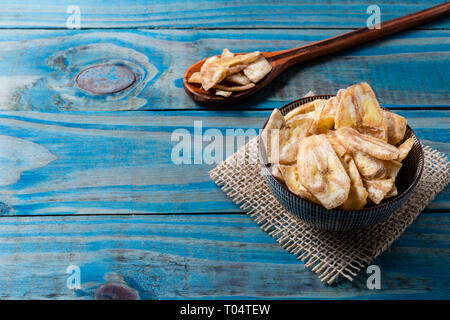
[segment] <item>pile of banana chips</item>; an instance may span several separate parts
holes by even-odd
[[[220,56],[214,56],[206,60],[203,64],[199,72],[195,72],[189,77],[188,82],[193,83],[200,84],[203,89],[207,91],[211,89],[215,89],[215,95],[229,97],[234,92],[244,91],[253,88],[257,82],[264,78],[272,69],[271,65],[258,50],[252,53],[237,55],[231,53],[228,49],[224,49]]]
[[[405,134],[407,122],[404,117],[381,108],[370,85],[363,82],[338,91],[337,95],[327,100],[318,99],[298,107],[284,116],[276,108],[272,113],[262,135],[269,161],[272,165],[272,174],[287,186],[290,191],[303,198],[321,205],[328,209],[336,208],[352,210],[364,208],[370,201],[378,205],[383,199],[397,195],[395,180],[404,160],[413,146],[414,140],[410,138],[400,144]]]

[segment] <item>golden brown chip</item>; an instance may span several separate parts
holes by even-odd
[[[240,85],[246,85],[252,82],[241,72],[238,72],[240,73],[236,73],[228,76],[223,80],[230,82]]]
[[[215,93],[215,95],[226,97],[229,97],[232,93],[233,92],[218,90],[216,90]]]
[[[402,161],[406,158],[410,151],[414,143],[414,139],[411,137],[410,137],[398,147],[400,153],[397,159],[397,161]]]
[[[226,57],[222,59],[217,60],[217,64],[226,67],[230,67],[241,64],[247,65],[255,61],[260,57],[260,51],[256,51],[251,53],[238,55],[234,55],[231,57]]]
[[[188,80],[188,83],[193,83],[200,84],[202,83],[201,78],[200,72],[194,72],[190,77]]]
[[[345,170],[342,164],[325,135],[321,134],[308,137],[303,140],[300,146],[297,163],[300,182],[315,196],[324,207],[328,209],[335,208],[343,204],[348,197],[350,186],[350,179]]]
[[[393,179],[379,179],[375,180],[363,180],[365,186],[368,193],[368,195],[369,199],[373,201],[375,204],[379,204],[392,189],[395,184]]]
[[[314,101],[307,103],[300,106],[292,110],[285,115],[285,117],[286,121],[290,121],[289,120],[297,115],[306,113],[313,112],[314,110]]]
[[[264,145],[266,149],[267,157],[270,163],[277,164],[279,163],[280,145],[280,140],[285,140],[280,136],[283,132],[282,128],[285,127],[286,123],[284,118],[279,109],[274,109],[264,129],[261,134]]]
[[[282,174],[280,170],[280,166],[278,164],[274,164],[271,171],[273,176],[282,182],[284,182],[284,179]]]
[[[226,91],[236,92],[243,91],[253,88],[256,85],[252,83],[249,83],[249,84],[241,86],[231,86],[233,87],[226,86],[219,84],[214,85],[214,88],[219,90]]]
[[[399,155],[399,151],[396,147],[391,145],[387,143],[381,139],[375,138],[371,136],[362,134],[354,129],[347,127],[343,127],[336,130],[336,136],[339,141],[349,149],[353,152],[357,151],[361,151],[370,155],[378,159],[385,160],[391,160],[396,159]]]
[[[333,148],[337,155],[341,158],[347,153],[347,148],[337,139],[334,131],[329,131],[326,136]]]
[[[334,125],[335,117],[337,106],[338,97],[334,97],[327,100],[319,99],[314,101],[315,110],[314,117],[314,121],[310,129],[310,134],[316,134],[325,133],[329,130],[333,129]]]
[[[335,117],[335,127],[338,128],[348,127],[356,129],[361,133],[365,134],[387,141],[388,136],[386,123],[380,106],[371,87],[367,83],[363,82],[362,83],[351,86],[346,89],[341,94]]]
[[[299,180],[298,171],[296,165],[292,165],[288,166],[284,165],[280,165],[279,168],[284,181],[289,190],[294,193],[307,200],[311,201],[315,203],[319,203],[317,199],[303,186]]]
[[[226,47],[225,50],[224,48],[220,57],[220,58],[224,59],[222,58],[229,58],[234,57],[234,54],[230,52]]]
[[[227,75],[228,76],[230,76],[240,72],[246,68],[247,66],[248,65],[240,64],[228,68]]]
[[[385,196],[385,198],[393,197],[394,196],[398,195],[398,191],[396,187],[395,182],[392,188]]]
[[[345,201],[339,208],[350,210],[354,210],[363,208],[367,203],[368,192],[364,186],[361,177],[357,168],[353,160],[349,154],[345,154],[344,156],[340,158],[343,165],[351,181],[350,186],[348,197]]]
[[[220,59],[216,56],[215,56],[206,60],[201,67],[200,74],[202,86],[204,90],[208,90],[212,88],[217,84],[221,82],[227,75],[228,68],[225,66],[217,64]]]
[[[364,179],[376,179],[384,177],[386,173],[386,168],[383,161],[373,157],[365,153],[358,151],[353,152],[353,159],[357,167],[359,172]]]
[[[312,122],[312,114],[300,114],[286,122],[286,125],[284,129],[281,129],[287,131],[281,135],[284,139],[280,142],[281,146],[281,151],[279,161],[283,164],[291,164],[297,162],[297,153],[299,144],[302,140],[307,134],[310,126]]]
[[[252,82],[256,83],[265,77],[272,69],[272,65],[262,56],[260,56],[257,60],[248,65],[243,71],[243,72]]]
[[[385,119],[387,127],[388,135],[388,142],[393,145],[395,145],[400,142],[403,138],[405,134],[407,122],[406,118],[394,113],[389,111],[383,110],[383,115]]]

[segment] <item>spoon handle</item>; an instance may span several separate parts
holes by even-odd
[[[267,54],[266,56],[274,68],[280,68],[281,71],[295,64],[319,57],[328,54],[343,50],[386,36],[441,18],[448,16],[450,11],[450,2],[446,2],[430,8],[401,17],[384,22],[382,22],[379,29],[370,29],[366,27],[362,28],[327,39],[297,48],[280,51]]]

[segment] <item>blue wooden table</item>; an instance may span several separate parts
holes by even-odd
[[[353,282],[342,280],[328,287],[264,232],[209,179],[208,172],[214,165],[203,164],[175,165],[171,159],[173,131],[183,128],[193,133],[194,121],[202,121],[202,129],[259,129],[270,111],[313,90],[317,94],[333,94],[338,89],[360,81],[369,81],[383,105],[406,117],[423,142],[450,155],[450,90],[450,20],[443,20],[288,70],[269,87],[254,98],[232,107],[219,109],[197,105],[184,94],[181,78],[185,69],[196,60],[219,53],[226,47],[235,52],[283,50],[330,37],[366,25],[368,1],[209,1],[67,0],[9,1],[0,2],[0,299],[91,299],[111,296],[142,299],[287,298],[426,299],[450,297],[450,187],[445,188],[389,250],[373,262],[381,267],[381,290],[367,290],[364,270]],[[80,71],[90,66],[118,62],[127,66],[136,74],[136,83],[126,90],[106,95],[93,95],[78,88],[74,81]],[[383,21],[436,5],[440,0],[394,1],[378,0]],[[79,9],[81,29],[68,29],[78,9],[69,8],[75,2]],[[69,277],[76,273],[80,271],[81,288],[72,288]]]

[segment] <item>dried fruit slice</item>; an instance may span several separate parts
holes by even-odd
[[[307,113],[312,112],[315,110],[314,101],[311,101],[296,108],[287,113],[285,116],[286,121],[288,121],[297,115]]]
[[[364,82],[351,86],[346,89],[340,94],[342,95],[337,108],[335,119],[335,128],[349,127],[353,128],[364,134],[365,134],[387,141],[388,136],[386,123],[380,106],[371,87],[367,83]]]
[[[285,132],[282,129],[286,124],[285,120],[279,109],[274,109],[264,129],[261,134],[261,137],[265,147],[267,155],[268,160],[270,163],[277,164],[279,163],[280,147],[280,140],[285,140],[280,135]]]
[[[406,158],[410,151],[414,143],[414,139],[412,137],[410,138],[409,138],[398,147],[399,153],[399,155],[397,159],[396,160],[401,162],[402,161]]]
[[[252,82],[256,83],[265,77],[272,69],[272,65],[262,56],[260,56],[257,60],[247,66],[248,67],[243,70],[243,72]]]
[[[297,160],[297,153],[299,144],[302,140],[308,133],[309,128],[313,120],[312,121],[313,114],[311,113],[298,115],[285,123],[286,127],[283,129],[288,133],[282,133],[282,137],[285,139],[280,142],[281,146],[281,149],[279,161],[283,164],[294,164]]]
[[[201,81],[202,86],[204,90],[209,90],[217,84],[221,82],[227,75],[228,67],[223,65],[219,65],[218,63],[220,59],[216,56],[215,56],[206,60],[203,64],[200,71]]]
[[[280,170],[280,166],[278,164],[274,164],[271,171],[273,176],[282,182],[284,182],[284,179],[282,174]]]
[[[357,167],[359,172],[364,179],[377,179],[385,176],[386,172],[386,168],[382,160],[380,160],[362,152],[357,151],[353,153],[353,159]]]
[[[402,166],[400,162],[392,160],[388,161],[382,161],[385,168],[385,172],[384,176],[380,179],[363,179],[364,184],[366,187],[369,194],[369,197],[374,203],[379,204],[385,197],[396,195],[397,191],[395,184],[395,180]]]
[[[250,79],[245,76],[242,72],[241,72],[227,76],[224,80],[230,82],[240,85],[246,85],[250,83],[251,83]]]
[[[347,153],[347,148],[338,141],[340,140],[337,139],[334,131],[329,131],[326,136],[333,148],[337,155],[341,158]]]
[[[215,95],[226,97],[228,97],[233,93],[229,91],[228,91],[216,90]]]
[[[240,64],[228,68],[227,75],[228,76],[230,76],[240,72],[246,68],[247,66],[248,65]]]
[[[361,151],[370,155],[378,159],[385,160],[391,160],[396,159],[399,155],[399,151],[396,147],[389,144],[380,139],[367,135],[362,134],[354,129],[346,127],[336,129],[336,136],[338,140],[352,151]]]
[[[406,118],[392,112],[383,110],[383,115],[385,119],[387,127],[388,137],[388,143],[395,145],[401,141],[405,135],[407,122]]]
[[[229,51],[229,49],[225,48],[224,48],[220,57],[220,58],[224,59],[225,58],[229,58],[234,57],[234,54]]]
[[[203,83],[201,81],[201,77],[200,72],[194,72],[190,77],[188,80],[188,83],[194,83],[199,84]]]
[[[347,173],[350,178],[350,187],[348,197],[345,202],[339,207],[343,209],[354,210],[363,208],[367,203],[368,192],[364,186],[361,177],[357,168],[353,160],[349,154],[345,154],[341,159],[341,161]]]
[[[345,170],[342,164],[325,135],[316,135],[305,138],[301,144],[298,154],[297,163],[300,182],[314,195],[325,208],[329,209],[337,207],[343,204],[348,197],[350,186],[350,179]]]
[[[310,129],[310,134],[316,134],[325,133],[329,130],[333,129],[338,102],[338,97],[334,97],[327,100],[319,99],[314,101],[315,110],[314,117],[314,121]]]
[[[260,56],[260,51],[256,51],[251,53],[238,55],[234,55],[231,57],[226,57],[222,59],[218,59],[216,63],[221,66],[228,67],[230,67],[241,64],[248,65],[253,62],[257,60]]]
[[[226,86],[219,84],[214,85],[214,88],[219,90],[226,91],[236,92],[243,91],[247,90],[254,87],[256,85],[253,83],[249,83],[249,84],[241,86],[231,86],[233,87]]]
[[[296,165],[287,166],[285,165],[280,165],[279,168],[284,181],[289,190],[294,193],[307,200],[311,201],[315,203],[319,203],[317,199],[302,185],[299,179],[297,167]]]
[[[379,204],[392,189],[395,185],[393,179],[380,179],[376,180],[364,180],[364,186],[366,187],[368,194],[369,199],[373,201],[375,204]]]

